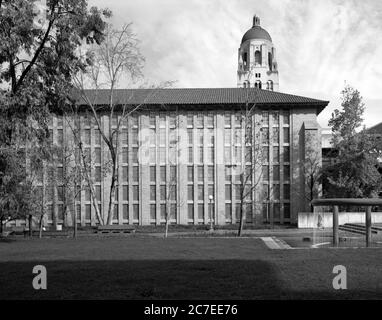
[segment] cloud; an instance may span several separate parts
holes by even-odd
[[[108,0],[107,5],[114,13],[113,23],[118,26],[128,22],[133,22],[134,29],[141,41],[142,51],[146,58],[145,77],[151,81],[158,82],[169,80],[178,80],[176,87],[236,87],[237,52],[242,36],[252,25],[252,17],[254,13],[260,16],[262,25],[270,34],[276,47],[280,79],[280,91],[330,100],[331,103],[319,118],[321,125],[326,126],[325,120],[338,105],[340,92],[345,81],[358,89],[364,97],[366,102],[365,123],[372,125],[382,120],[377,114],[382,102],[382,2],[373,0],[328,0],[314,1],[288,0],[284,1],[274,0],[240,0],[234,1],[212,0],[161,0],[117,1]],[[105,7],[104,0],[89,0],[89,4]]]

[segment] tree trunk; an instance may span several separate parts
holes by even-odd
[[[76,238],[77,236],[77,215],[76,208],[74,208],[73,221],[73,238]]]
[[[42,238],[43,220],[44,214],[42,214],[40,218],[39,225],[39,238]]]
[[[240,204],[240,220],[239,224],[238,237],[241,237],[244,225],[244,220],[243,199]]]
[[[169,222],[168,215],[166,214],[165,230],[165,238],[169,237],[168,236],[168,232]]]
[[[29,233],[29,237],[32,237],[33,233],[32,232],[32,215],[29,215],[28,218]]]
[[[116,185],[117,163],[114,154],[115,153],[112,153],[113,159],[114,157],[113,162],[112,175],[111,182],[109,199],[108,214],[107,221],[107,225],[111,225],[112,224],[112,220],[114,213],[114,205],[115,193]]]

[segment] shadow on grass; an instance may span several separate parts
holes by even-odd
[[[292,292],[280,277],[276,268],[269,263],[261,260],[156,260],[136,260],[132,261],[60,261],[38,262],[8,262],[0,263],[0,299],[139,299],[288,299],[329,299],[382,298],[382,291],[375,292],[347,290],[340,293],[336,291],[315,291],[313,287],[311,291]],[[33,290],[32,285],[32,267],[37,264],[42,264],[47,268],[48,278],[48,290]]]

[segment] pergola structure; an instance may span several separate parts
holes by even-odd
[[[352,198],[332,198],[330,199],[315,199],[310,203],[314,206],[333,206],[333,245],[337,246],[339,241],[339,237],[338,233],[339,227],[339,205],[366,206],[365,218],[366,232],[366,247],[370,247],[371,237],[371,227],[372,223],[371,218],[371,210],[372,206],[378,206],[382,205],[382,199],[358,198],[360,199]]]

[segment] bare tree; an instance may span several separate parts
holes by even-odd
[[[92,54],[93,63],[87,73],[79,73],[75,79],[75,84],[80,94],[81,102],[87,106],[94,121],[107,148],[108,152],[107,156],[110,167],[110,186],[108,198],[108,207],[106,219],[104,220],[99,211],[97,206],[96,212],[98,220],[101,225],[107,224],[111,224],[112,220],[114,207],[115,191],[118,185],[118,178],[117,174],[118,164],[119,136],[121,132],[122,122],[127,120],[129,116],[140,108],[142,104],[132,106],[129,102],[132,96],[115,97],[115,92],[121,80],[126,81],[130,79],[134,80],[141,77],[141,72],[144,60],[139,50],[137,36],[131,32],[131,24],[123,26],[121,30],[114,30],[109,24],[106,30],[106,37],[104,42],[99,46],[93,49]],[[103,128],[101,120],[101,112],[109,116],[110,121],[117,119],[115,128],[110,124],[107,128]],[[91,168],[86,168],[85,172],[92,196],[94,196],[94,189],[92,185],[89,173]],[[107,104],[102,106],[97,103],[97,99],[106,94],[107,96]],[[84,153],[80,141],[78,145],[81,152],[81,157],[84,158]],[[94,90],[86,90],[87,85]],[[106,91],[100,92],[104,87]]]
[[[239,199],[240,203],[239,214],[239,223],[238,236],[240,237],[243,231],[247,206],[252,204],[254,200],[252,196],[256,196],[259,185],[261,181],[261,169],[263,161],[263,150],[260,136],[261,132],[256,129],[260,127],[260,123],[255,123],[255,119],[256,103],[250,103],[248,97],[245,104],[238,114],[241,125],[240,135],[245,145],[241,145],[244,149],[244,158],[241,160],[239,165],[234,166],[234,169],[239,177],[239,184],[235,184],[239,189]],[[252,199],[252,201],[247,201]]]

